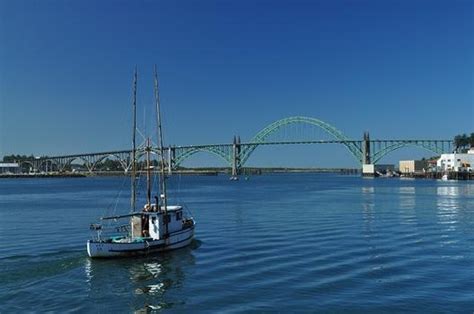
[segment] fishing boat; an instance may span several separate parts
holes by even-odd
[[[136,102],[137,70],[135,70],[133,89],[133,125],[131,179],[131,211],[127,214],[102,217],[100,224],[91,224],[91,229],[95,234],[87,243],[87,252],[90,257],[96,258],[124,257],[150,254],[182,248],[190,244],[193,240],[195,224],[194,219],[188,215],[183,206],[168,204],[163,140],[158,85],[157,72],[155,67],[154,85],[157,121],[158,145],[160,158],[159,185],[160,192],[159,197],[154,195],[152,203],[151,173],[154,168],[151,164],[152,145],[149,138],[144,149],[146,154],[147,195],[146,202],[140,210],[136,210],[137,170],[136,124]],[[108,221],[118,222],[117,226],[113,229],[121,234],[114,233],[110,235],[104,235],[104,229],[101,223]],[[124,220],[128,221],[124,223],[118,223]]]

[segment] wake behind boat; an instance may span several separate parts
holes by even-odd
[[[193,218],[186,215],[183,207],[179,205],[168,206],[165,170],[165,166],[163,142],[157,74],[155,66],[155,94],[158,129],[158,138],[160,161],[160,197],[154,196],[155,202],[151,203],[151,172],[152,168],[150,157],[152,150],[150,138],[148,139],[145,149],[146,154],[147,198],[146,203],[140,211],[135,210],[136,204],[136,190],[137,182],[136,178],[137,166],[136,131],[136,95],[137,73],[135,69],[133,96],[133,137],[131,185],[131,205],[132,211],[127,214],[100,218],[103,221],[112,221],[117,222],[123,219],[128,219],[128,223],[117,225],[114,230],[121,234],[103,235],[103,224],[92,224],[91,229],[96,231],[96,235],[91,239],[87,241],[87,251],[89,256],[93,258],[120,257],[144,255],[181,248],[190,244],[193,240],[195,224]]]

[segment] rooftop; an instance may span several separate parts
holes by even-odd
[[[19,167],[19,164],[17,163],[0,163],[0,167],[3,168],[12,168]]]

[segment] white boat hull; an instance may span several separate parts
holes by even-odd
[[[106,241],[88,240],[87,245],[87,251],[89,256],[93,258],[125,257],[151,254],[161,252],[182,248],[190,244],[194,236],[194,224],[193,226],[170,234],[166,239],[161,239],[155,240],[146,238],[139,242],[118,242]]]

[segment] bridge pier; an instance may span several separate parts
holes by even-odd
[[[41,161],[40,158],[35,158],[33,161],[33,173],[37,173],[40,172],[40,165]]]
[[[241,166],[240,163],[240,158],[241,146],[240,137],[238,137],[234,136],[233,142],[232,159],[232,176],[235,177],[239,175]]]
[[[362,146],[362,175],[365,176],[374,176],[375,174],[375,168],[374,164],[371,163],[371,159],[370,140],[369,132],[364,132]]]
[[[174,167],[173,166],[175,158],[175,148],[170,146],[167,151],[168,151],[167,161],[168,165],[168,175],[172,175],[172,171]]]
[[[363,144],[362,148],[363,152],[363,164],[371,164],[371,158],[370,143],[370,139],[369,132],[364,132],[363,139]]]

